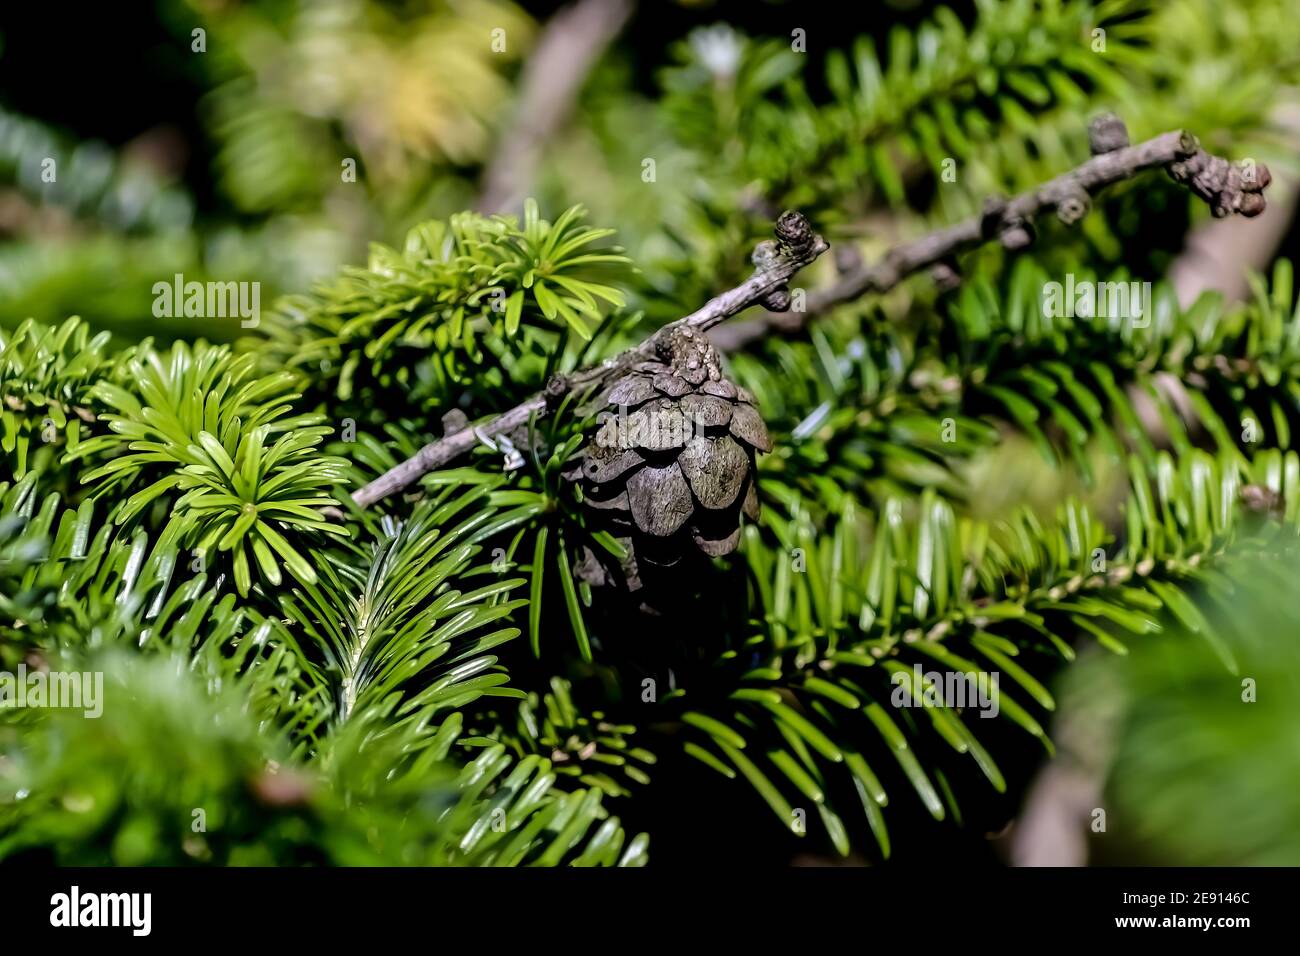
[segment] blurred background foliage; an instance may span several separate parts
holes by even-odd
[[[1300,609],[1278,601],[1295,567],[1248,554],[1232,580],[1258,595],[1244,619],[1209,594],[1225,584],[1190,557],[1259,545],[1232,523],[1205,528],[1206,495],[1235,493],[1242,473],[1294,511],[1300,349],[1289,258],[1300,253],[1292,217],[1300,163],[1300,23],[1291,0],[987,0],[859,4],[683,0],[639,4],[542,153],[531,188],[549,224],[578,202],[592,225],[616,227],[619,257],[614,321],[590,331],[606,353],[687,312],[749,274],[751,250],[784,207],[806,211],[834,248],[799,280],[824,284],[841,268],[1063,172],[1088,154],[1086,118],[1114,109],[1136,141],[1176,127],[1193,131],[1210,150],[1270,165],[1278,226],[1235,270],[1263,272],[1245,296],[1218,295],[1178,279],[1206,210],[1158,174],[1116,187],[1076,229],[1049,222],[1027,253],[988,247],[965,258],[959,290],[921,279],[834,310],[803,340],[770,339],[729,358],[732,372],[759,397],[778,449],[761,461],[768,518],[746,545],[748,576],[710,579],[729,594],[761,590],[760,614],[727,622],[728,638],[669,658],[718,688],[761,647],[778,649],[749,689],[760,695],[835,649],[846,625],[869,648],[897,640],[878,603],[898,589],[906,628],[958,627],[990,603],[1047,601],[1047,614],[1109,615],[1100,643],[1127,655],[1087,654],[1060,688],[1058,719],[1107,734],[1108,745],[1084,760],[1117,839],[1091,838],[1092,858],[1113,863],[1295,863],[1300,774],[1295,655]],[[14,346],[0,360],[9,381],[63,409],[84,398],[104,343],[70,327],[57,347],[34,345],[35,327],[79,316],[118,347],[196,339],[234,343],[238,320],[155,318],[153,284],[172,278],[260,281],[264,305],[282,293],[261,358],[275,367],[319,369],[307,395],[361,424],[351,479],[365,480],[443,432],[440,414],[459,403],[481,413],[488,396],[520,398],[584,354],[534,292],[519,335],[487,355],[417,328],[390,349],[369,346],[389,304],[420,294],[451,315],[466,290],[456,267],[428,276],[447,235],[469,236],[491,267],[520,236],[469,217],[425,228],[475,206],[486,168],[516,137],[522,72],[559,3],[473,0],[160,0],[90,9],[76,32],[0,16],[0,328]],[[359,754],[364,726],[309,764],[287,739],[258,745],[259,716],[217,707],[173,658],[107,658],[110,678],[144,690],[143,708],[102,726],[59,722],[35,778],[71,752],[89,769],[84,780],[46,782],[63,800],[34,808],[27,839],[67,862],[209,861],[460,862],[524,858],[483,838],[485,811],[451,780],[385,789]],[[555,674],[550,660],[520,668],[520,695],[494,699],[437,738],[477,767],[588,787],[546,805],[553,819],[606,819],[599,798],[625,798],[655,778],[719,769],[650,751],[616,711],[636,658],[619,677],[600,665],[601,629],[644,651],[645,634],[621,635],[584,591],[562,614],[584,642],[589,615],[598,664]],[[1037,318],[1036,289],[1062,272],[1158,282],[1159,322],[1144,334]],[[533,462],[509,490],[475,477],[507,559],[567,557],[553,487],[560,462]],[[1154,580],[1159,627],[1133,627],[1124,587],[1074,609],[1056,592],[1078,577],[1080,521]],[[980,760],[998,795],[958,806],[951,776],[905,773],[930,815],[1006,821],[1024,794]],[[809,745],[754,705],[737,726],[803,759],[781,786],[822,793]],[[949,608],[916,597],[944,542],[957,563],[988,526],[1008,537],[952,576]],[[30,609],[52,601],[58,578],[19,574],[25,539],[15,534],[0,552],[0,577]],[[199,796],[157,784],[124,801],[119,774],[150,780],[159,745],[195,771]],[[763,558],[814,536],[832,573],[805,586]],[[220,843],[155,827],[198,801],[230,816]],[[578,853],[587,861],[639,862],[645,847],[613,823]],[[1201,620],[1166,589],[1190,595],[1240,652],[1236,675],[1212,645],[1185,640]],[[6,423],[4,454],[14,481],[46,462],[25,425]],[[265,698],[294,715],[320,674],[269,682]],[[689,855],[709,815],[672,817],[665,858]],[[206,708],[215,716],[201,747],[154,733]],[[1022,741],[1007,744],[1006,778],[1025,784],[1045,758]],[[376,829],[408,827],[410,844],[377,846],[351,812],[363,792]],[[818,603],[852,575],[838,563],[861,542],[862,578],[830,613]],[[899,580],[882,585],[869,550],[907,523],[894,539]],[[862,803],[878,856],[892,848],[873,793]],[[981,834],[961,852],[1025,860],[1010,837],[989,845]],[[104,527],[93,545],[124,567],[127,532]],[[732,809],[744,837],[718,850],[759,856],[738,843],[771,822]],[[98,620],[112,620],[113,587],[85,580]],[[8,533],[37,509],[9,483]],[[832,849],[849,855],[840,819],[817,799]],[[352,584],[356,553],[333,551],[334,588]],[[1236,431],[1249,416],[1276,458],[1262,458]],[[278,335],[278,319],[305,316],[314,340]],[[693,710],[699,750],[727,733]],[[79,83],[49,80],[50,62],[77,62]],[[161,578],[176,542],[162,539],[147,566]],[[85,819],[78,788],[97,788],[100,817]],[[1239,706],[1239,677],[1258,680],[1259,703]],[[984,635],[971,647],[993,662],[1006,646]],[[272,750],[290,786],[258,769]],[[956,446],[937,438],[946,418],[961,425]],[[117,833],[90,852],[85,833]],[[501,594],[476,602],[489,620]],[[779,815],[785,799],[756,784]],[[109,454],[101,436],[82,455]],[[57,422],[77,442],[75,416]]]
[[[1296,163],[1283,119],[1292,102],[1300,37],[1285,0],[1236,3],[1112,1],[885,6],[879,11],[790,11],[784,4],[694,3],[643,5],[616,51],[600,63],[563,133],[547,143],[536,194],[546,210],[582,201],[597,222],[618,224],[620,240],[644,272],[642,294],[652,317],[668,318],[744,272],[752,243],[766,234],[772,211],[797,205],[839,241],[870,255],[922,223],[969,215],[989,193],[1020,190],[1069,166],[1087,147],[1082,116],[1102,106],[1121,112],[1135,140],[1177,125],[1195,130],[1208,146],[1285,168]],[[22,83],[51,51],[37,21],[7,27],[0,73],[7,94],[0,115],[0,304],[6,313],[52,321],[84,311],[92,294],[98,318],[136,336],[158,272],[260,279],[270,293],[298,291],[363,255],[369,241],[397,241],[413,224],[473,205],[479,173],[497,143],[509,142],[513,83],[553,4],[521,8],[503,0],[469,2],[329,0],[311,3],[163,0],[111,14],[134,50],[96,44],[96,17],[62,48],[96,78],[93,84]],[[1079,239],[1042,245],[1061,261],[1077,256],[1077,243],[1146,277],[1159,276],[1177,251],[1187,207],[1185,193],[1145,183],[1088,220]],[[42,183],[37,156],[59,162],[59,182]],[[789,24],[805,20],[805,53],[792,51]],[[957,183],[941,183],[943,160],[959,163]],[[501,52],[473,40],[504,30]],[[638,175],[647,157],[657,164],[652,186]],[[343,182],[343,161],[356,161],[356,182]],[[203,53],[192,51],[194,29],[206,30]],[[1092,52],[1095,30],[1104,30],[1104,52]]]

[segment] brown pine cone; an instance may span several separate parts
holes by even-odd
[[[713,557],[732,552],[739,543],[742,513],[755,520],[759,514],[754,455],[771,450],[771,441],[752,394],[723,377],[719,355],[703,333],[685,327],[674,331],[658,349],[658,361],[641,362],[606,390],[599,403],[609,407],[598,414],[598,429],[588,442],[571,476],[578,479],[587,508],[632,551],[637,563],[671,565],[694,550]],[[626,569],[630,582],[635,576],[635,567]]]

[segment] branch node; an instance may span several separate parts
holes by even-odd
[[[568,377],[556,372],[546,382],[543,394],[548,409],[553,409],[557,407],[562,399],[571,390],[571,384]]]
[[[762,306],[772,312],[787,312],[792,304],[792,296],[787,287],[784,286],[775,290],[760,300]]]
[[[1074,225],[1087,215],[1091,207],[1091,199],[1087,192],[1079,187],[1068,191],[1061,196],[1056,205],[1056,214],[1059,220],[1066,225]]]
[[[861,252],[856,246],[849,244],[837,246],[834,252],[834,263],[837,274],[842,275],[861,269],[863,265],[863,257]]]
[[[450,410],[441,416],[444,436],[450,436],[468,427],[469,423],[469,419],[466,413],[461,409],[455,408]]]
[[[1000,195],[994,194],[987,197],[983,202],[980,220],[980,233],[986,240],[999,234],[1003,229],[1008,202],[1006,198]]]
[[[955,260],[950,258],[938,262],[931,268],[931,277],[940,292],[945,293],[956,290],[962,283],[962,278]]]
[[[1016,251],[1031,245],[1036,236],[1036,230],[1032,222],[1021,218],[1013,218],[1006,221],[1005,225],[998,237],[1000,244],[1009,251]]]
[[[1123,121],[1113,113],[1105,113],[1094,118],[1089,125],[1089,139],[1090,151],[1094,156],[1115,151],[1130,145],[1129,134]]]

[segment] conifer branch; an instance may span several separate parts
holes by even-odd
[[[753,256],[756,271],[744,282],[712,299],[695,312],[662,327],[643,342],[595,366],[564,376],[553,376],[545,390],[481,424],[463,428],[429,444],[358,491],[352,499],[363,508],[410,486],[424,475],[467,453],[482,439],[509,432],[547,414],[567,394],[600,385],[640,362],[655,358],[659,346],[673,330],[686,327],[705,332],[730,317],[760,302],[774,308],[789,307],[790,297],[787,287],[790,278],[828,249],[828,245],[802,214],[786,211],[775,225],[776,239],[760,243]]]
[[[1020,249],[1033,241],[1033,220],[1050,209],[1069,225],[1086,215],[1092,195],[1139,172],[1160,167],[1210,205],[1216,218],[1236,213],[1253,218],[1266,206],[1262,192],[1272,179],[1265,165],[1237,164],[1204,151],[1195,137],[1177,129],[1130,147],[1122,121],[1110,114],[1095,119],[1090,127],[1091,158],[1074,169],[1012,199],[989,198],[980,215],[895,247],[876,263],[850,269],[835,282],[809,295],[804,312],[790,313],[789,279],[829,247],[799,212],[785,212],[775,225],[777,240],[761,243],[754,253],[755,272],[744,282],[712,299],[697,311],[662,327],[637,346],[589,369],[551,379],[544,391],[478,425],[466,427],[429,444],[358,491],[353,500],[363,508],[414,484],[419,478],[469,452],[480,440],[512,431],[548,414],[566,394],[601,384],[657,354],[658,346],[671,331],[682,326],[705,331],[758,303],[770,309],[767,316],[718,331],[710,338],[723,350],[738,349],[772,332],[789,333],[802,328],[814,315],[868,293],[887,291],[912,274],[927,268],[951,271],[949,264],[955,255],[996,239],[1007,249]]]
[[[1089,128],[1093,156],[1076,168],[1010,200],[991,196],[980,215],[890,249],[879,261],[850,269],[829,285],[809,293],[803,312],[773,313],[725,328],[712,336],[715,346],[725,351],[742,348],[772,333],[788,334],[799,331],[816,315],[866,294],[887,292],[918,271],[934,269],[938,281],[955,281],[951,261],[956,255],[994,240],[1011,250],[1022,248],[1034,241],[1033,219],[1051,210],[1069,226],[1079,221],[1088,212],[1093,194],[1146,170],[1161,167],[1209,205],[1216,219],[1237,213],[1250,218],[1259,215],[1266,205],[1262,192],[1271,179],[1267,166],[1245,163],[1238,165],[1203,150],[1195,136],[1177,129],[1135,145],[1128,145],[1128,134],[1119,118],[1109,114],[1096,118]]]

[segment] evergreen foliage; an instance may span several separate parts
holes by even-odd
[[[783,862],[800,842],[817,852],[872,862],[903,857],[929,832],[995,831],[1015,812],[1035,764],[1050,755],[1059,677],[1092,650],[1133,658],[1122,698],[1204,739],[1217,732],[1170,670],[1183,667],[1207,694],[1234,694],[1243,676],[1294,674],[1273,643],[1233,622],[1232,607],[1271,585],[1283,592],[1300,521],[1300,311],[1290,263],[1280,258],[1240,304],[1208,292],[1184,309],[1160,276],[1200,206],[1154,175],[1107,193],[1075,232],[1050,224],[1031,249],[971,251],[958,289],[914,279],[888,294],[843,301],[791,336],[775,334],[726,356],[727,375],[756,398],[774,447],[756,461],[761,517],[746,520],[739,548],[639,591],[609,576],[628,556],[566,476],[595,429],[601,389],[554,389],[744,280],[777,212],[801,208],[838,249],[873,258],[885,245],[869,224],[906,236],[974,212],[986,194],[1029,187],[1087,157],[1086,116],[1110,105],[1128,110],[1136,138],[1184,125],[1235,158],[1261,142],[1276,89],[1262,79],[1275,3],[1245,4],[1240,21],[1205,15],[1210,3],[1147,4],[981,0],[967,16],[946,9],[827,54],[816,79],[785,38],[749,38],[724,26],[695,32],[674,47],[646,124],[691,184],[648,190],[639,215],[591,227],[586,207],[626,215],[632,203],[594,183],[590,199],[552,167],[521,216],[460,212],[410,223],[439,187],[420,159],[455,167],[484,157],[480,126],[504,87],[503,64],[464,52],[452,86],[474,88],[457,106],[427,102],[380,117],[399,132],[363,155],[374,235],[407,238],[276,302],[257,329],[147,338],[104,327],[88,301],[80,317],[39,320],[30,288],[0,313],[0,668],[103,673],[103,717],[53,710],[0,710],[0,859],[83,864],[644,865],[660,840],[677,859],[701,819]],[[249,60],[268,8],[255,7],[238,16],[235,50],[207,64],[217,180],[242,215],[267,215],[237,239],[264,243],[279,214],[317,216],[327,203],[314,158],[353,144],[358,75],[311,117],[295,81],[257,76]],[[1233,855],[1216,836],[1186,848],[1170,832],[1197,804],[1171,796],[1184,759],[1139,721],[1122,734],[1115,799],[1158,808],[1148,851],[1203,863]],[[346,29],[403,90],[501,7],[477,2],[451,33],[423,19],[409,37],[379,7]],[[547,412],[366,508],[352,496],[430,442],[503,412],[551,387]],[[1042,291],[1067,270],[1078,281],[1156,281],[1149,321],[1045,314]],[[1009,449],[1059,478],[1053,507],[991,507],[987,473]],[[1243,72],[1246,96],[1186,83],[1162,111],[1152,104],[1175,84],[1174,53]],[[928,686],[934,674],[969,674],[998,693],[998,716],[948,704]],[[631,90],[614,105],[590,92],[574,133],[598,143],[643,104]],[[1295,841],[1271,848],[1268,833],[1295,827],[1293,791],[1239,853],[1250,862],[1296,862]],[[137,218],[109,225],[131,244],[164,235],[169,186]],[[342,27],[300,15],[273,42],[295,58]],[[95,193],[65,199],[78,213],[111,202],[120,174],[105,171]],[[1142,220],[1152,203],[1181,228],[1144,244]],[[1292,711],[1232,715],[1252,741]],[[834,281],[830,254],[798,276],[807,289]],[[1031,479],[1027,466],[995,478],[1014,493]],[[941,180],[946,160],[964,169],[959,186]],[[244,165],[247,152],[296,160]],[[1279,769],[1269,792],[1294,785]]]

